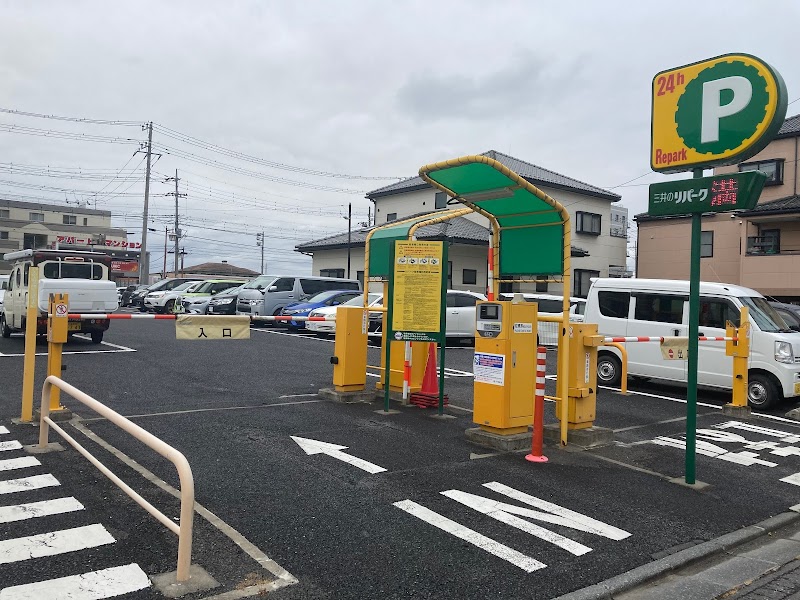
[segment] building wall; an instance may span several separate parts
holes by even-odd
[[[774,140],[763,150],[754,157],[746,160],[746,163],[764,160],[785,159],[784,166],[783,185],[773,185],[765,187],[759,199],[759,204],[765,202],[796,195],[800,189],[798,185],[798,142],[800,138],[794,137]],[[724,167],[719,167],[714,170],[715,174],[735,173],[739,171],[738,164]]]

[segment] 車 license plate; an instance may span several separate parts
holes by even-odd
[[[68,325],[68,331],[80,331],[81,329],[81,322],[69,322]]]

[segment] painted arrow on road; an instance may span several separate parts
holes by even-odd
[[[368,472],[374,474],[387,471],[385,468],[359,458],[341,452],[349,447],[300,437],[290,436],[308,455],[317,454],[325,454]]]

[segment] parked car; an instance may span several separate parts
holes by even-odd
[[[792,330],[800,332],[800,305],[785,303],[774,301],[770,301],[769,303]]]
[[[239,292],[248,284],[244,284],[240,286],[226,290],[214,296],[210,299],[206,308],[206,314],[215,314],[231,315],[236,314],[236,302]]]
[[[553,316],[560,316],[563,311],[563,296],[539,293],[521,293],[525,301],[538,303],[538,314]],[[558,323],[540,321],[537,328],[538,336],[538,343],[547,346],[556,346],[558,342]],[[583,322],[586,304],[586,299],[575,297],[570,297],[570,322]],[[516,293],[499,293],[499,299],[505,301],[512,301]]]
[[[239,287],[245,283],[242,279],[212,279],[204,281],[192,291],[186,291],[180,294],[175,303],[174,312],[182,312],[198,314],[204,314],[208,303],[211,297],[220,292],[225,291],[234,287]]]
[[[306,329],[315,333],[320,337],[335,334],[336,328],[336,321],[308,321],[306,324]],[[316,309],[310,312],[309,317],[326,317],[335,315],[339,306],[324,306]],[[370,312],[369,315],[370,330],[373,331],[380,326],[382,312]],[[368,293],[368,307],[382,306],[383,295],[379,293]],[[341,306],[363,306],[363,294],[359,292],[359,295],[340,305]]]
[[[144,299],[149,292],[171,290],[184,283],[198,281],[198,278],[189,278],[171,278],[163,279],[150,285],[134,291],[131,295],[130,301],[130,305],[138,308],[145,312]]]
[[[164,289],[148,292],[144,299],[144,303],[145,309],[159,313],[169,313],[173,312],[177,301],[182,292],[189,292],[193,291],[202,285],[204,281],[189,281],[170,289]]]
[[[321,292],[303,301],[290,304],[285,307],[281,310],[281,316],[308,316],[310,312],[317,308],[338,306],[362,294],[357,290],[333,290]],[[299,329],[305,328],[306,323],[303,321],[293,321],[287,321],[282,323],[290,328]]]
[[[324,291],[335,290],[354,290],[358,291],[362,290],[360,281],[329,277],[265,276],[258,277],[244,286],[238,296],[236,313],[251,316],[261,316],[278,315],[285,306]]]
[[[124,307],[130,305],[131,297],[135,291],[139,290],[143,288],[148,287],[142,284],[133,284],[125,287],[125,288],[122,292],[120,299],[120,306]]]
[[[732,284],[700,282],[699,333],[708,337],[724,336],[726,321],[738,325],[741,307],[749,307],[751,337],[748,376],[748,402],[755,408],[769,408],[784,398],[800,397],[800,333],[792,330],[764,297],[755,290]],[[676,280],[598,278],[593,280],[588,294],[585,319],[589,323],[598,323],[598,333],[608,336],[687,336],[689,319],[689,282]],[[628,343],[628,375],[682,383],[687,382],[687,360],[664,360],[658,343]],[[726,355],[724,343],[699,343],[697,382],[702,386],[728,390],[732,388],[732,358]],[[604,346],[599,349],[597,369],[599,385],[618,385],[621,375],[621,364],[618,349]]]

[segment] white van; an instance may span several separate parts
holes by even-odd
[[[285,306],[324,291],[343,290],[361,290],[361,285],[359,281],[338,278],[306,276],[306,277],[263,275],[250,281],[242,287],[237,299],[236,314],[252,316],[263,316],[278,315]]]
[[[800,334],[791,330],[762,295],[752,289],[730,284],[700,282],[699,334],[711,337],[725,335],[725,323],[730,321],[738,325],[741,306],[749,307],[751,327],[751,346],[748,375],[748,400],[751,406],[761,408],[771,407],[782,399],[800,396]],[[600,278],[593,280],[588,294],[585,321],[598,324],[598,332],[606,336],[687,336],[689,320],[689,282],[676,280]],[[677,382],[687,382],[687,360],[663,360],[658,342],[626,343],[628,358],[628,375]],[[732,389],[732,358],[725,355],[725,342],[700,342],[698,359],[698,385],[721,389]],[[618,386],[621,375],[619,351],[613,347],[601,346],[598,357],[598,383]]]

